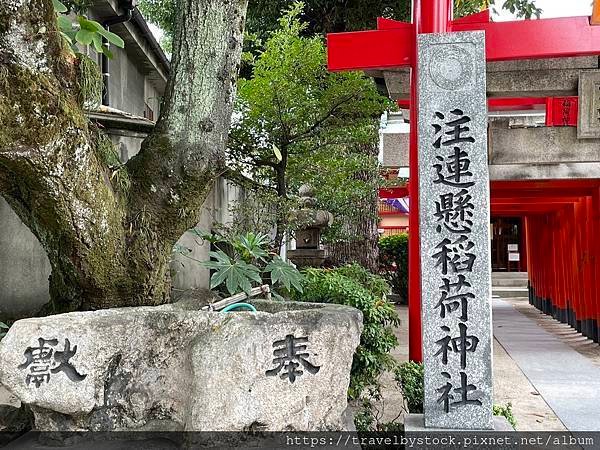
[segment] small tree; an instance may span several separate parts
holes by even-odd
[[[315,186],[320,206],[333,212],[341,225],[351,216],[356,220],[376,221],[376,215],[364,215],[364,202],[376,203],[378,169],[375,154],[379,116],[390,103],[378,93],[373,82],[360,73],[331,73],[327,71],[325,46],[321,37],[303,37],[307,25],[298,19],[304,4],[296,3],[280,18],[279,27],[266,42],[265,51],[256,59],[251,79],[240,80],[236,110],[230,135],[229,153],[230,161],[239,171],[251,173],[254,181],[276,198],[277,212],[275,216],[276,244],[281,244],[285,232],[295,227],[289,221],[290,211],[294,205],[290,195],[302,184],[307,182]]]

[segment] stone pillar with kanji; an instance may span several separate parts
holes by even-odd
[[[487,126],[485,32],[470,32],[418,35],[419,77],[418,81],[419,103],[418,131],[419,149],[419,175],[423,353],[425,369],[425,394],[424,407],[425,427],[449,429],[493,429],[492,400],[492,354],[489,215],[489,180],[487,160]]]

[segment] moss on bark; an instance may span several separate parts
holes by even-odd
[[[82,75],[82,65],[66,52],[56,26],[51,0],[5,0],[0,6],[0,192],[39,240],[47,253],[52,267],[50,282],[51,304],[44,309],[46,313],[125,306],[154,305],[167,302],[170,296],[169,260],[173,244],[185,230],[195,224],[202,204],[221,167],[231,112],[236,73],[239,65],[246,1],[189,0],[182,3],[171,76],[161,119],[156,131],[146,140],[138,157],[123,166],[109,140],[90,123],[82,108],[90,84],[76,77]]]

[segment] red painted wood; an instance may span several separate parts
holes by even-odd
[[[519,21],[479,23],[469,24],[453,23],[452,31],[467,31],[482,30],[486,32],[486,56],[489,61],[524,59],[532,59],[595,55],[600,54],[600,28],[591,26],[589,16],[575,17]]]
[[[333,71],[379,69],[410,66],[415,39],[413,26],[406,27],[368,31],[336,33],[327,34],[327,58],[328,70]]]
[[[388,188],[379,188],[379,199],[399,198],[403,198],[409,196],[409,191],[408,187],[392,187]]]
[[[377,17],[377,30],[391,29],[395,29],[404,28],[408,27],[412,29],[412,24],[410,23],[395,20],[381,17]]]
[[[578,120],[578,97],[574,96],[567,97],[550,97],[546,99],[546,126],[552,127],[567,126],[576,127]]]
[[[409,293],[408,316],[409,344],[409,359],[418,362],[422,362],[421,305],[421,277],[420,254],[419,225],[418,160],[418,107],[412,107],[410,111],[409,166],[411,181],[409,185],[409,201],[410,205],[409,224],[409,253],[408,257],[409,263],[408,283]],[[411,75],[410,96],[412,105],[418,105],[418,73],[416,40],[416,35],[419,31],[421,11],[421,0],[414,0],[413,5],[413,23],[417,25],[413,29],[413,44],[410,49],[410,57],[415,63],[411,69]]]
[[[451,24],[451,27],[455,27],[458,25],[464,25],[482,23],[487,23],[491,21],[491,18],[489,9],[476,13],[460,18],[454,19]]]
[[[547,99],[544,97],[533,97],[511,98],[497,98],[488,98],[488,111],[500,111],[523,110],[545,110]]]
[[[482,30],[486,32],[486,56],[488,61],[584,56],[600,54],[600,27],[590,25],[590,17],[577,17],[501,22],[485,22],[453,21],[449,27],[452,32]],[[410,66],[413,59],[412,50],[415,44],[413,25],[403,24],[399,28],[327,34],[329,70],[352,70],[400,67]],[[423,26],[434,27],[437,32],[447,31],[440,28],[442,13],[433,11],[430,17],[423,17]],[[425,6],[428,2],[433,3],[437,0],[422,0]],[[439,4],[444,5],[447,0],[441,0]]]

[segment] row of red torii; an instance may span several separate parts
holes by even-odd
[[[411,67],[411,85],[410,100],[402,105],[410,108],[410,141],[409,162],[411,179],[409,185],[410,204],[409,227],[411,231],[409,241],[409,356],[411,360],[422,361],[420,300],[421,286],[419,244],[418,147],[417,136],[418,98],[417,79],[418,69],[416,50],[417,34],[484,30],[486,38],[486,57],[488,61],[495,61],[600,55],[600,29],[595,20],[600,14],[600,0],[595,0],[591,17],[577,17],[501,22],[492,22],[488,10],[456,20],[452,18],[453,0],[413,0],[412,24],[381,18],[377,19],[377,30],[328,34],[327,38],[328,58],[328,68],[332,71],[386,69]],[[512,109],[529,108],[540,99],[494,99],[499,107],[507,106]],[[576,103],[571,103],[571,112],[563,125],[575,125]],[[551,104],[547,104],[548,110],[551,111]],[[495,106],[492,100],[489,107]]]

